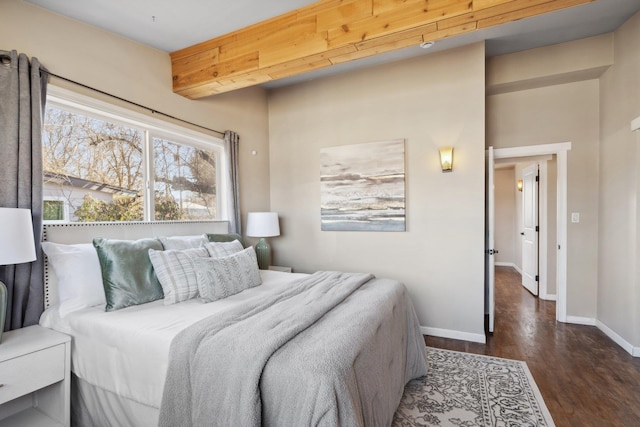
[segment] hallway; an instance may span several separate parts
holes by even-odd
[[[496,267],[495,298],[496,305],[494,334],[488,336],[487,345],[434,337],[424,337],[428,346],[526,361],[557,426],[640,426],[640,359],[631,356],[595,327],[557,323],[555,319],[555,302],[538,299],[521,286],[521,275],[511,267]]]

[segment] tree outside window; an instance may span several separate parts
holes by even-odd
[[[160,220],[167,219],[167,216],[180,216],[176,219],[196,220],[201,219],[215,219],[216,195],[215,153],[199,150],[193,147],[181,145],[159,138],[153,138],[154,154],[154,183],[155,219]]]

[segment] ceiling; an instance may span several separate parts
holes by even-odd
[[[166,52],[171,52],[239,29],[315,2],[311,0],[280,0],[276,1],[254,0],[109,0],[24,0],[55,12],[120,35]],[[417,47],[406,48],[262,84],[269,89],[337,73],[434,52],[486,40],[486,56],[494,56],[611,32],[617,28],[640,9],[640,0],[598,0],[591,3],[441,40],[428,50]]]

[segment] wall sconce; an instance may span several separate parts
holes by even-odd
[[[453,147],[444,147],[439,149],[442,172],[452,172],[453,154]]]
[[[517,180],[517,187],[518,191],[522,192],[523,190],[523,181],[524,180],[521,179]]]

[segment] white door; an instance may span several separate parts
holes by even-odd
[[[485,309],[489,316],[488,328],[489,332],[493,332],[494,328],[495,304],[494,296],[495,276],[495,253],[497,252],[494,248],[495,206],[494,167],[493,147],[489,147],[487,152],[486,177],[486,209],[485,242]]]
[[[522,211],[523,219],[522,246],[522,285],[532,293],[538,296],[538,164],[523,169]]]

